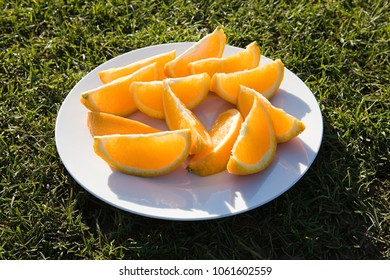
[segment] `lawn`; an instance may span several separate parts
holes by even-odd
[[[389,66],[390,26],[389,0],[247,1],[122,1],[86,1],[76,0],[42,1],[0,1],[0,202],[0,259],[390,259],[390,157],[390,70]],[[116,56],[135,49],[157,44],[198,40],[218,27],[223,26],[230,45],[244,47],[253,41],[258,43],[264,55],[273,59],[278,58],[311,89],[321,108],[324,124],[323,142],[315,161],[302,179],[286,193],[261,207],[236,216],[208,221],[186,222],[158,220],[124,212],[106,204],[85,191],[67,172],[57,153],[54,137],[56,117],[62,103],[69,92],[83,76],[100,64]]]

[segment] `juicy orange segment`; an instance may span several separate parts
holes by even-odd
[[[270,101],[261,94],[254,90],[243,86],[241,86],[240,92],[238,96],[238,101],[237,106],[244,118],[248,114],[255,98],[262,104],[267,111],[270,117],[274,130],[277,141],[279,143],[287,142],[298,135],[305,130],[305,124],[293,116],[287,113],[282,109],[276,107],[272,105]]]
[[[189,63],[198,60],[212,57],[216,57],[220,58],[223,54],[226,43],[226,36],[221,28],[218,27],[211,33],[205,36],[184,52],[173,60],[167,63],[164,68],[164,72],[167,77],[182,77],[187,76],[190,74],[187,67]]]
[[[209,91],[211,78],[206,72],[201,74],[178,78],[168,78],[166,81],[174,93],[184,104],[188,109],[192,109],[199,105],[206,97]],[[162,81],[154,81],[150,82],[134,82],[131,86],[130,90],[136,105],[138,109],[151,117],[162,119],[164,119],[163,96],[164,87]]]
[[[163,104],[165,119],[167,125],[170,130],[186,129],[190,129],[191,133],[191,143],[190,154],[196,154],[208,149],[211,149],[212,145],[210,136],[204,126],[194,113],[188,109],[172,91],[170,87],[168,82],[164,81]]]
[[[137,108],[129,92],[129,88],[132,83],[136,81],[152,81],[158,78],[156,62],[152,64],[144,67],[129,75],[118,79],[94,89],[85,92],[81,94],[80,99],[81,103],[91,111],[102,112],[108,113],[120,116],[127,116],[136,111]]]
[[[164,90],[163,81],[152,81],[150,82],[134,82],[130,87],[130,92],[137,107],[140,111],[151,117],[160,119],[164,119],[164,114],[162,100],[162,95]]]
[[[258,100],[255,100],[251,109],[241,126],[240,133],[233,147],[231,156],[228,162],[227,167],[228,172],[232,174],[241,175],[253,174],[262,170],[268,166],[273,160],[276,150],[277,144],[273,129],[272,124],[266,109],[261,104]]]
[[[213,149],[204,151],[204,152],[194,155],[189,162],[187,168],[192,173],[202,176],[208,176],[226,170],[226,166],[229,160],[233,146],[238,136],[243,119],[240,113],[237,109],[229,109],[229,110],[222,112],[215,121],[210,131],[210,135],[213,143]]]
[[[235,72],[247,69],[252,69],[258,66],[260,61],[260,49],[255,41],[247,46],[245,50],[237,52],[237,53],[224,58],[208,58],[192,62],[188,64],[188,69],[190,74],[208,73],[211,78],[216,73],[228,73]]]
[[[157,129],[140,122],[122,117],[100,112],[88,112],[87,119],[87,125],[89,129],[92,136],[98,136],[116,134],[128,134],[151,133],[161,131]]]
[[[164,67],[166,63],[172,60],[176,57],[176,50],[164,53],[150,57],[134,62],[122,67],[112,68],[98,72],[99,77],[101,81],[105,84],[110,82],[121,77],[129,75],[140,69],[153,63],[157,63],[158,79],[163,80],[161,79],[165,78],[164,71]]]
[[[152,177],[166,174],[173,171],[184,162],[188,155],[191,143],[191,134],[189,129],[183,129],[185,130],[165,131],[147,134],[132,134],[97,136],[94,137],[94,151],[113,168],[127,174],[146,177]]]
[[[262,94],[269,99],[276,93],[283,79],[284,73],[284,66],[281,60],[278,59],[274,61],[249,70],[245,70],[231,73],[216,73],[213,77],[211,83],[211,90],[217,94],[222,98],[233,104],[237,104],[237,97],[240,90],[240,84],[254,89]]]

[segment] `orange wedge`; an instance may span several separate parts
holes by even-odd
[[[237,109],[229,109],[229,110],[222,112],[215,121],[210,131],[210,135],[213,143],[213,149],[204,151],[204,152],[194,155],[189,162],[187,168],[192,173],[202,176],[212,175],[225,170],[230,157],[233,146],[239,134],[240,128],[243,121],[241,114]]]
[[[252,69],[258,66],[260,61],[260,49],[255,41],[247,46],[245,50],[237,52],[237,53],[224,58],[208,58],[201,60],[195,61],[188,64],[188,69],[190,74],[208,73],[211,78],[216,73],[228,73],[235,72],[247,69]]]
[[[209,91],[211,79],[209,75],[205,73],[201,74],[179,78],[168,78],[166,81],[174,93],[184,104],[188,109],[192,109],[199,105],[206,97]],[[135,103],[139,110],[151,117],[162,119],[164,119],[163,96],[164,87],[162,81],[154,81],[150,82],[134,82],[131,86],[130,90]]]
[[[101,81],[105,84],[110,82],[121,77],[129,75],[142,68],[153,63],[157,63],[158,79],[162,80],[165,76],[163,72],[164,67],[166,63],[172,60],[176,57],[176,50],[164,53],[150,57],[134,62],[122,67],[112,68],[98,72]]]
[[[275,155],[277,144],[270,118],[264,106],[256,99],[254,101],[251,109],[241,126],[240,133],[232,149],[232,154],[228,162],[227,167],[228,172],[232,174],[241,175],[253,174],[262,170],[268,166],[272,161]]]
[[[221,28],[218,27],[211,33],[205,36],[184,52],[173,60],[167,63],[164,68],[164,72],[167,77],[182,77],[187,76],[190,74],[187,67],[189,63],[198,60],[212,57],[216,57],[220,58],[223,54],[226,42],[226,36]]]
[[[142,134],[158,132],[159,130],[140,122],[122,117],[100,112],[88,112],[87,119],[87,124],[89,129],[92,136],[98,136],[116,134],[137,134],[142,133]]]
[[[269,100],[277,91],[283,79],[284,73],[284,66],[281,60],[278,59],[274,61],[249,70],[245,70],[231,73],[216,73],[213,77],[211,83],[211,90],[227,101],[233,104],[237,104],[237,99],[240,88],[240,84],[254,89],[264,95]]]
[[[287,142],[298,135],[305,130],[305,124],[293,116],[287,113],[282,109],[273,106],[270,101],[261,94],[254,90],[243,86],[241,86],[240,92],[238,96],[238,101],[237,106],[244,118],[248,114],[255,98],[265,107],[270,117],[274,130],[277,141],[279,143]]]
[[[211,149],[212,143],[210,136],[204,126],[194,113],[188,109],[172,91],[170,87],[168,82],[164,81],[163,104],[165,119],[167,125],[170,130],[190,129],[191,133],[191,145],[190,154],[196,154],[208,149]]]
[[[103,112],[121,116],[127,116],[136,111],[137,108],[129,92],[129,88],[132,83],[136,81],[151,81],[158,78],[157,63],[152,64],[144,67],[129,75],[118,79],[94,89],[85,92],[81,94],[80,99],[81,103],[91,111]]]
[[[191,135],[190,130],[186,129],[185,130],[165,131],[147,134],[131,134],[96,136],[94,138],[94,151],[112,167],[124,173],[137,176],[152,177],[166,174],[175,170],[187,158],[191,143]]]

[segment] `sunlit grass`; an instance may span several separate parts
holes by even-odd
[[[102,1],[0,1],[0,64],[0,259],[263,259],[390,259],[389,155],[390,132],[389,87],[390,82],[389,53],[390,34],[388,1],[325,1],[146,1]],[[55,148],[54,137],[55,118],[62,102],[74,85],[88,72],[106,60],[131,50],[155,44],[183,41],[196,41],[216,27],[223,26],[230,45],[242,47],[257,40],[263,54],[271,58],[279,58],[310,87],[320,105],[324,120],[324,136],[320,152],[311,168],[293,188],[277,199],[259,208],[237,216],[213,221],[195,222],[174,222],[154,220],[120,211],[96,199],[77,184],[64,168]]]

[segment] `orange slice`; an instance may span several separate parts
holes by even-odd
[[[210,136],[204,126],[201,122],[192,111],[187,108],[184,104],[172,91],[170,87],[168,82],[164,81],[163,104],[165,119],[167,125],[170,130],[186,129],[190,129],[191,133],[191,145],[190,154],[196,154],[208,149],[211,149],[212,145]]]
[[[120,116],[127,116],[136,111],[137,108],[129,92],[129,86],[136,81],[151,81],[158,78],[157,63],[152,64],[144,67],[129,75],[118,79],[94,89],[85,92],[81,94],[80,99],[81,103],[91,111],[103,112],[113,114]]]
[[[164,68],[164,72],[167,77],[181,77],[188,76],[189,74],[187,66],[191,62],[198,60],[212,57],[216,57],[220,58],[223,54],[226,42],[226,36],[223,31],[222,28],[218,27],[211,33],[205,36],[184,52],[173,60],[167,63]]]
[[[209,75],[205,73],[201,74],[179,78],[168,78],[166,81],[174,93],[185,105],[188,109],[192,109],[199,105],[206,97],[209,91],[211,79]],[[151,117],[162,119],[164,119],[163,100],[162,102],[164,87],[162,81],[153,81],[151,82],[134,82],[131,86],[130,90],[135,103],[139,110]]]
[[[228,172],[232,174],[241,175],[253,174],[262,170],[268,166],[272,161],[275,155],[277,144],[270,118],[267,111],[259,101],[255,100],[251,109],[241,126],[240,133],[233,147],[231,156],[228,162],[227,167]]]
[[[129,75],[142,68],[155,62],[157,63],[158,79],[162,80],[165,76],[163,72],[164,67],[166,63],[172,60],[176,57],[176,50],[164,53],[150,57],[134,62],[122,67],[112,68],[98,72],[101,81],[105,84],[110,82],[121,77]]]
[[[213,143],[213,149],[204,151],[204,152],[194,155],[189,162],[187,168],[192,173],[202,176],[212,175],[225,170],[230,157],[233,146],[239,134],[240,128],[243,121],[241,114],[237,109],[229,109],[229,110],[222,112],[215,121],[210,131],[210,135]]]
[[[240,84],[254,89],[262,94],[269,99],[276,93],[283,79],[284,73],[284,66],[281,60],[278,59],[274,61],[249,70],[245,70],[231,73],[216,73],[213,77],[211,83],[211,90],[217,94],[222,98],[233,104],[237,104],[237,97],[240,90]]]
[[[207,72],[212,78],[215,73],[228,73],[235,72],[247,69],[252,69],[258,66],[260,61],[260,49],[255,41],[247,46],[245,50],[237,52],[237,53],[224,58],[208,58],[201,60],[195,61],[188,64],[188,69],[190,74],[197,74]]]
[[[270,101],[261,94],[254,90],[243,86],[241,86],[240,92],[238,96],[238,101],[237,106],[244,118],[248,114],[255,98],[265,107],[270,117],[274,130],[277,141],[279,143],[287,142],[298,135],[305,130],[305,124],[293,116],[287,113],[282,109],[276,107],[272,105]]]
[[[156,132],[161,131],[157,129],[140,122],[122,117],[100,112],[88,112],[87,119],[87,124],[89,129],[92,136],[98,136],[116,134],[136,134],[143,133],[143,134]]]
[[[94,138],[94,151],[111,166],[115,169],[127,174],[146,177],[152,177],[166,174],[173,171],[184,162],[188,155],[191,143],[191,135],[190,130],[186,129],[185,130],[165,131],[147,134],[131,134],[96,136]]]

